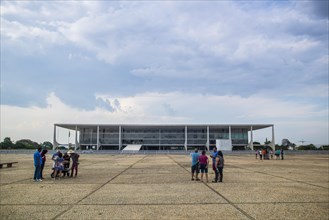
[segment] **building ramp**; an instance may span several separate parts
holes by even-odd
[[[139,151],[141,149],[142,145],[128,145],[121,151]]]

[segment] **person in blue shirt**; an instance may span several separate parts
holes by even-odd
[[[34,178],[33,178],[35,182],[39,182],[43,181],[41,179],[41,172],[42,158],[40,153],[41,151],[41,147],[38,147],[38,148],[34,154],[34,165],[35,167]]]
[[[192,181],[194,180],[194,173],[196,173],[196,175],[195,176],[197,181],[201,180],[198,178],[199,170],[199,159],[200,153],[199,155],[198,150],[199,149],[195,148],[195,152],[193,153],[191,153],[192,161],[191,171]]]
[[[218,154],[217,147],[214,147],[213,149],[213,153],[209,156],[212,158],[213,165],[212,166],[214,173],[216,170],[216,158]]]

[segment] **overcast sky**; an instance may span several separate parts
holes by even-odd
[[[155,123],[174,124],[178,123],[245,124],[265,123],[275,125],[276,143],[281,144],[281,139],[286,138],[297,144],[302,140],[315,144],[328,144],[328,1],[281,1],[84,1],[1,1],[1,139],[11,137],[14,141],[25,138],[40,142],[53,140],[53,123]],[[271,131],[255,133],[255,140],[263,143],[266,137],[271,139]]]

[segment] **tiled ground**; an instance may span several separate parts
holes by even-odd
[[[79,175],[75,178],[66,178],[54,181],[49,175],[52,162],[48,159],[46,165],[44,175],[46,179],[41,183],[32,182],[33,170],[33,155],[27,155],[1,154],[1,161],[19,161],[14,167],[0,169],[0,219],[325,219],[329,219],[329,155],[287,155],[284,161],[274,160],[260,161],[255,159],[253,155],[225,155],[224,183],[211,183],[214,175],[211,170],[209,175],[210,183],[202,182],[191,181],[190,171],[190,157],[186,155],[81,155]]]

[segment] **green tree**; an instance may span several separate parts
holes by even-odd
[[[276,144],[275,146],[275,150],[281,150],[279,149],[288,150],[288,147],[290,146],[285,146]]]
[[[323,145],[318,149],[323,150],[329,150],[329,145]]]
[[[0,143],[0,148],[3,149],[10,149],[14,147],[14,145],[10,138],[11,137],[5,137],[3,141],[3,142]]]
[[[18,149],[35,149],[37,148],[42,146],[37,143],[31,140],[27,139],[22,139],[17,141],[16,140],[15,147]]]
[[[266,146],[271,144],[271,140],[270,142],[266,137],[266,141],[264,143],[265,147]]]
[[[47,141],[44,142],[40,145],[44,148],[48,149],[52,149],[53,148],[53,144],[51,142]]]
[[[318,150],[315,145],[311,144],[307,145],[302,145],[298,147],[298,150]]]

